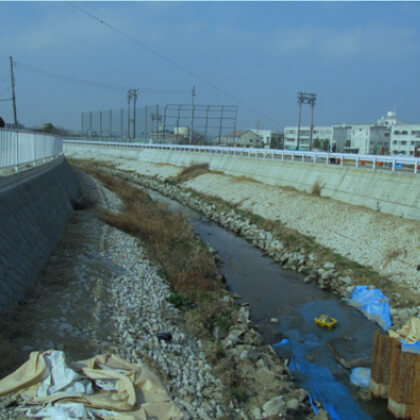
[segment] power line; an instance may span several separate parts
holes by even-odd
[[[102,82],[94,81],[86,79],[81,79],[43,69],[22,63],[14,61],[16,68],[27,71],[39,74],[43,76],[53,78],[58,80],[86,85],[97,88],[103,88],[115,90],[121,90],[125,91],[129,89],[125,86],[115,85]],[[170,93],[177,94],[184,94],[190,91],[188,89],[180,88],[139,88],[142,93],[155,94],[166,94]]]
[[[18,62],[14,61],[17,69],[19,69],[39,74],[48,77],[63,81],[75,83],[88,85],[92,87],[113,89],[116,90],[122,90],[126,91],[127,87],[114,85],[109,84],[100,82],[77,78],[53,72]]]
[[[179,69],[226,96],[256,113],[273,122],[280,124],[277,120],[259,111],[254,107],[239,99],[225,90],[221,88],[180,64],[171,59],[128,34],[99,18],[95,15],[70,1],[67,1],[67,3],[81,12],[120,35],[150,52],[175,67]]]

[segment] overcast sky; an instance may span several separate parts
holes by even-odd
[[[121,31],[134,38],[147,48],[132,42],[65,2],[0,2],[0,99],[10,98],[9,55],[17,62],[15,70],[18,120],[27,125],[41,125],[47,122],[69,128],[79,129],[81,111],[120,108],[126,106],[127,88],[140,88],[139,104],[191,103],[191,86],[196,85],[196,104],[239,104],[238,128],[277,128],[297,124],[298,112],[296,90],[316,92],[318,99],[315,109],[315,124],[372,122],[394,108],[399,118],[407,122],[420,122],[420,2],[93,2],[76,4]],[[0,114],[10,123],[12,118],[11,103],[2,101],[0,105]],[[186,72],[153,53],[148,48],[185,68]],[[310,116],[309,107],[304,107],[303,122],[308,124]],[[103,86],[71,81],[73,79],[102,82]],[[142,92],[142,88],[163,89],[160,93]],[[35,71],[39,69],[63,76],[56,78],[51,74]]]

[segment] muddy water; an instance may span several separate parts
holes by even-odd
[[[166,202],[171,210],[179,211],[188,216],[195,231],[204,241],[217,250],[224,263],[222,269],[231,290],[241,296],[241,301],[249,303],[252,319],[258,327],[266,342],[273,345],[279,356],[290,360],[290,367],[300,385],[306,388],[315,399],[322,400],[327,408],[332,419],[391,419],[384,402],[379,400],[363,401],[360,397],[358,389],[349,383],[349,371],[336,361],[338,356],[348,362],[359,358],[368,361],[371,355],[374,330],[379,328],[368,320],[359,312],[334,296],[311,284],[305,284],[300,274],[282,268],[243,239],[225,230],[218,225],[203,218],[195,212],[153,191],[147,190],[152,199]],[[338,320],[338,326],[333,330],[322,329],[314,324],[314,317],[322,313],[327,313]],[[274,317],[278,323],[271,322]],[[284,345],[276,346],[281,341]]]

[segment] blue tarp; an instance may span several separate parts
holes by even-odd
[[[305,357],[307,350],[307,344],[311,345],[312,338],[307,336],[304,343],[300,343],[288,340],[284,340],[274,345],[276,347],[291,346],[291,351],[293,356],[289,366],[292,372],[301,380],[301,384],[309,393],[311,404],[316,414],[318,410],[312,400],[320,401],[325,409],[328,413],[331,420],[371,420],[371,417],[363,411],[352,397],[347,387],[346,387],[336,380],[330,369],[310,362]],[[309,343],[305,343],[308,339]]]
[[[352,291],[348,303],[359,309],[369,319],[377,323],[383,330],[388,330],[392,324],[388,299],[379,289],[373,288],[369,288],[369,286],[355,286]]]
[[[410,344],[406,342],[403,340],[399,340],[402,344],[401,349],[403,352],[407,352],[420,354],[420,340],[414,343]]]

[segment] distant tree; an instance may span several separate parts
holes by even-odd
[[[5,123],[2,117],[0,115],[0,128],[4,128],[5,127]]]
[[[324,151],[328,151],[329,149],[329,141],[328,139],[325,139],[321,140],[321,149]]]
[[[71,136],[75,135],[68,130],[63,128],[61,128],[56,126],[50,122],[46,122],[41,128],[31,128],[31,130],[38,132],[49,134],[52,134],[60,136]]]
[[[51,134],[55,134],[57,130],[51,122],[47,122],[42,128],[41,131],[45,133]]]
[[[314,139],[312,145],[313,149],[320,149],[321,147],[321,142],[319,138],[318,137]]]

